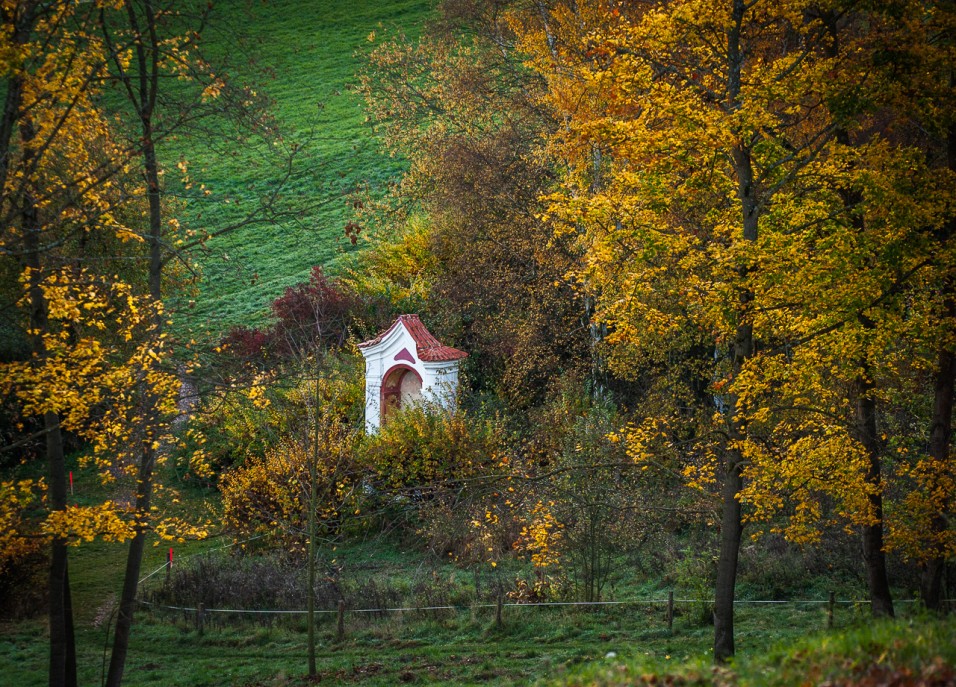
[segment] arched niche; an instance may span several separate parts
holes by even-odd
[[[381,424],[385,423],[390,415],[404,408],[409,407],[422,400],[423,380],[417,371],[408,365],[402,364],[396,364],[385,373],[381,388]]]

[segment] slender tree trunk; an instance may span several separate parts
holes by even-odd
[[[946,465],[950,459],[953,403],[954,399],[954,378],[956,378],[956,357],[945,345],[941,345],[938,354],[938,360],[934,388],[934,402],[930,433],[929,454],[939,465]],[[921,599],[928,609],[938,611],[942,609],[942,582],[945,563],[945,553],[939,544],[939,538],[948,526],[948,508],[942,508],[931,521],[931,544],[934,555],[924,563],[920,582]],[[946,306],[946,319],[950,322],[956,322],[956,302],[950,293]]]
[[[61,538],[53,541],[49,583],[49,618],[50,640],[49,687],[73,687],[77,684],[76,675],[75,648],[72,644],[73,639],[72,616],[68,617],[71,607],[68,587],[67,550],[66,544]]]
[[[881,450],[878,436],[876,400],[872,397],[873,385],[868,362],[865,358],[861,363],[863,371],[856,381],[856,422],[857,434],[868,455],[866,481],[872,488],[872,492],[868,498],[871,511],[876,519],[876,523],[863,527],[863,553],[873,616],[893,616],[894,612],[887,574],[884,541]],[[859,210],[863,202],[861,190],[849,186],[839,189],[848,221],[861,235],[866,229],[864,219]],[[836,12],[828,16],[827,27],[832,40],[827,53],[833,59],[840,53],[840,32]],[[853,145],[848,131],[841,126],[833,135],[840,144],[848,147]],[[858,318],[864,329],[873,329],[877,325],[862,313]]]
[[[51,543],[51,562],[48,593],[49,597],[50,654],[49,687],[72,687],[76,685],[75,649],[73,645],[72,612],[68,587],[67,560],[67,542],[57,537]],[[34,194],[30,188],[26,188],[17,200],[25,247],[24,266],[30,269],[30,283],[28,289],[32,346],[34,357],[42,360],[46,355],[44,335],[48,330],[48,305],[41,285],[43,280],[40,234],[42,229],[39,211]],[[50,511],[64,511],[67,506],[66,486],[67,474],[59,416],[52,411],[43,414],[48,468],[48,498]],[[19,131],[22,150],[22,167],[28,175],[35,163],[33,148],[36,133],[30,116],[19,119]]]
[[[126,72],[122,72],[127,92],[140,120],[143,168],[148,206],[149,230],[147,239],[150,255],[148,281],[151,299],[158,304],[162,301],[163,237],[160,175],[155,145],[154,114],[159,82],[158,64],[160,47],[157,32],[157,20],[151,0],[142,0],[140,17],[133,0],[124,2],[135,45],[135,84]],[[137,478],[136,513],[140,522],[129,547],[106,686],[119,687],[122,681],[129,645],[147,531],[145,522],[150,516],[153,475],[159,449],[155,448],[153,431],[147,427]],[[146,389],[144,420],[155,428],[159,425],[158,399]],[[158,313],[154,321],[154,336],[160,336],[164,328],[163,314]],[[104,23],[103,30],[108,37],[108,30]]]
[[[68,549],[65,539],[55,538],[52,543],[49,583],[49,620],[50,642],[49,687],[73,687],[77,686],[75,643],[68,572]],[[53,413],[47,413],[44,418],[47,431],[47,449],[50,482],[49,496],[52,511],[63,510],[66,506],[66,475],[58,417]]]
[[[308,546],[308,581],[309,587],[307,596],[308,666],[309,677],[315,677],[317,673],[315,625],[315,594],[316,572],[316,498],[315,470],[314,466],[310,469],[311,491],[309,499],[308,534],[309,539]]]
[[[952,419],[954,400],[954,379],[956,375],[956,355],[944,340],[939,349],[934,388],[934,401],[929,440],[929,455],[940,465],[949,465],[952,442]],[[945,567],[945,552],[939,543],[942,535],[948,528],[951,503],[947,503],[933,519],[931,526],[931,535],[934,549],[932,557],[924,563],[920,586],[921,598],[928,609],[936,611],[942,610],[943,584],[943,575]],[[944,322],[948,322],[951,330],[956,324],[956,295],[954,287],[954,276],[947,274],[943,284],[944,298]],[[956,127],[950,127],[947,138],[947,163],[950,170],[956,170]],[[952,241],[956,231],[956,218],[950,217],[943,230],[942,241],[944,245]],[[950,86],[954,85],[954,79],[951,75]]]
[[[740,546],[743,531],[742,512],[738,496],[743,486],[743,460],[738,450],[732,448],[726,452],[721,485],[721,531],[715,590],[714,633],[714,661],[722,664],[735,654],[734,627],[734,610],[735,588]],[[732,150],[733,167],[737,182],[737,194],[741,209],[742,237],[745,242],[754,243],[758,234],[758,204],[754,185],[752,157],[747,142],[742,139]],[[731,25],[727,34],[728,65],[727,108],[731,111],[739,107],[744,54],[741,48],[741,35],[744,16],[747,10],[744,0],[733,0]],[[754,335],[749,308],[754,294],[742,284],[752,268],[745,265],[740,268],[741,287],[739,291],[738,320],[734,342],[732,375],[736,376],[754,352]],[[736,440],[744,437],[746,430],[737,415],[737,398],[730,397],[727,410],[731,437]]]
[[[76,670],[71,601],[70,600],[67,561],[68,554],[67,543],[63,538],[55,538],[51,545],[51,562],[48,593],[49,597],[50,653],[49,680],[50,687],[64,686],[69,687],[76,685]],[[45,439],[48,468],[48,503],[51,511],[64,511],[67,506],[67,472],[59,416],[53,412],[46,412],[44,416]],[[30,289],[31,305],[31,328],[38,333],[34,338],[34,354],[41,358],[46,354],[42,334],[47,328],[47,305],[38,281],[41,279],[39,254],[31,250],[29,260],[32,271],[31,278],[34,282]]]
[[[872,395],[873,387],[868,363],[863,361],[863,371],[857,381],[856,398],[857,429],[859,438],[867,453],[869,462],[865,480],[873,488],[868,498],[871,511],[876,522],[863,528],[863,550],[872,614],[878,617],[885,616],[894,617],[894,609],[888,579],[884,546],[883,502],[882,493],[883,488],[880,444],[878,435],[876,402]],[[865,328],[870,321],[863,319]]]
[[[311,415],[312,433],[310,451],[308,497],[309,510],[308,517],[308,580],[309,586],[307,600],[308,648],[308,673],[311,678],[317,675],[315,624],[315,603],[316,561],[317,548],[316,544],[317,528],[319,437],[319,406],[320,400],[319,393],[318,370],[316,370],[315,379],[313,383],[313,394]],[[335,480],[331,482],[334,490]]]
[[[77,668],[76,647],[71,590],[67,563],[64,573],[64,604],[63,602],[66,645],[66,682],[69,687],[76,687],[78,683]]]
[[[39,212],[34,196],[28,186],[15,198],[9,196],[7,186],[12,158],[11,152],[14,133],[18,129],[22,153],[21,168],[29,174],[34,163],[33,146],[36,133],[32,120],[22,112],[24,77],[16,72],[6,82],[6,90],[0,127],[0,185],[9,214],[4,217],[4,222],[18,215],[24,239],[24,266],[31,269],[28,293],[31,342],[34,355],[41,360],[46,354],[43,336],[48,327],[48,307],[41,287],[42,271]],[[50,642],[48,679],[50,687],[75,687],[77,683],[75,642],[68,571],[68,552],[66,540],[55,538],[51,543],[51,559],[48,581],[48,615]],[[48,503],[52,511],[65,510],[67,503],[66,488],[67,474],[59,416],[48,411],[43,417],[48,476]],[[3,13],[3,22],[12,29],[7,39],[16,52],[30,40],[37,16],[38,2],[24,2]]]
[[[128,550],[127,561],[114,636],[114,640],[106,682],[106,687],[121,687],[124,672],[136,600],[136,596],[147,532],[146,522],[139,522]],[[137,487],[135,511],[141,520],[149,516],[152,487],[152,474],[156,453],[150,444],[143,448],[143,454],[137,476]]]

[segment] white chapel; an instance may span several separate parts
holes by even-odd
[[[416,314],[405,314],[398,317],[388,329],[372,340],[358,344],[366,363],[366,431],[371,434],[377,431],[390,414],[401,408],[417,403],[432,403],[448,408],[454,404],[458,386],[460,361],[469,355],[463,351],[443,345],[429,332]]]

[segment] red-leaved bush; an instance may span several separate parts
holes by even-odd
[[[317,347],[335,348],[344,344],[354,312],[359,304],[358,300],[339,285],[336,281],[325,276],[320,265],[312,268],[308,282],[286,288],[284,294],[273,301],[271,308],[276,322],[268,329],[250,328],[242,326],[233,327],[223,339],[223,345],[234,357],[248,361],[259,360],[271,354],[284,357]]]
[[[326,277],[320,266],[314,266],[311,272],[309,281],[286,289],[283,295],[273,301],[272,310],[277,320],[271,331],[272,345],[280,354],[287,353],[318,343],[328,347],[340,347],[345,341],[352,312],[356,305],[356,300],[344,291],[335,281]]]

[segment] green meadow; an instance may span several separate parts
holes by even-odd
[[[257,221],[209,240],[193,257],[202,275],[197,287],[176,304],[178,331],[213,339],[234,324],[259,324],[267,315],[270,302],[288,286],[306,280],[313,265],[333,266],[337,258],[354,247],[344,230],[351,217],[351,197],[356,192],[378,193],[401,172],[402,162],[384,155],[364,112],[362,98],[352,90],[364,56],[382,36],[404,33],[413,37],[429,15],[430,0],[358,0],[343,2],[336,0],[226,0],[215,4],[201,43],[212,64],[224,59],[234,77],[264,91],[271,99],[278,135],[270,141],[244,136],[224,123],[211,124],[209,135],[182,134],[166,142],[164,153],[171,196],[178,196],[176,162],[185,160],[193,187],[181,211],[189,227],[212,234],[230,225],[243,223],[282,184],[275,203],[279,217],[256,215]]]
[[[827,629],[825,606],[800,604],[740,605],[737,614],[738,657],[731,666],[715,669],[710,658],[713,627],[702,623],[692,604],[677,604],[672,630],[668,631],[663,603],[639,603],[593,607],[563,606],[505,606],[498,626],[493,606],[466,603],[469,575],[451,564],[429,563],[401,551],[395,542],[384,541],[340,550],[345,574],[371,575],[381,582],[407,591],[424,579],[461,593],[456,610],[400,611],[374,615],[346,612],[344,640],[337,639],[335,613],[318,616],[318,676],[313,682],[306,678],[306,623],[303,615],[206,614],[202,630],[196,625],[196,612],[144,607],[137,617],[125,680],[129,686],[172,685],[176,686],[349,684],[380,687],[399,684],[492,685],[592,685],[610,687],[651,684],[724,685],[878,684],[864,680],[901,671],[903,676],[942,675],[939,685],[952,684],[956,647],[956,621],[927,618],[908,606],[897,621],[872,622],[865,606],[838,605],[834,629]],[[97,684],[101,678],[107,627],[102,621],[122,572],[124,546],[96,544],[77,548],[71,566],[77,604],[76,623],[81,684]],[[16,677],[0,684],[27,687],[46,685],[46,630],[42,619],[0,625],[0,675]],[[191,555],[226,543],[217,541],[176,547],[176,558],[188,566]],[[662,600],[667,592],[647,583],[634,585],[629,595]],[[148,551],[143,576],[163,565],[165,547]],[[162,570],[143,586],[147,589],[163,585]]]

